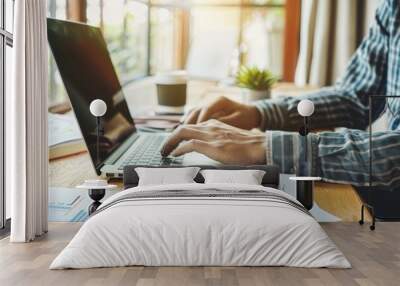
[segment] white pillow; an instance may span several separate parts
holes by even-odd
[[[207,169],[200,172],[204,178],[206,184],[211,183],[233,183],[238,184],[257,185],[262,185],[262,180],[266,172],[262,170],[225,170]]]
[[[172,168],[151,168],[139,167],[134,169],[138,175],[139,179],[138,185],[140,186],[157,185],[174,184],[195,183],[194,179],[199,172],[200,168],[196,167]]]

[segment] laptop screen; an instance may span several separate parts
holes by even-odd
[[[109,55],[105,41],[99,28],[77,23],[52,19],[48,19],[48,40],[71,103],[93,162],[97,171],[111,153],[115,150],[132,134],[136,131],[135,126],[123,94],[121,86]],[[103,134],[100,139],[99,155],[97,151],[96,118],[90,113],[89,106],[94,99],[103,99],[107,105],[107,112],[102,118]]]

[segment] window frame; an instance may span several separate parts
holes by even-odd
[[[6,199],[5,176],[5,130],[6,126],[5,121],[5,112],[6,90],[6,48],[7,46],[11,48],[13,47],[13,34],[7,30],[6,25],[6,0],[0,0],[1,11],[0,32],[0,79],[0,150],[0,237],[9,233],[10,225],[10,219],[6,219]],[[10,0],[13,6],[12,9],[14,15],[15,0]]]
[[[272,3],[258,4],[251,3],[247,0],[243,0],[239,3],[230,4],[224,3],[197,3],[191,4],[172,2],[160,3],[150,0],[146,1],[142,0],[129,0],[141,3],[147,6],[148,10],[148,18],[147,59],[147,76],[151,76],[151,52],[152,48],[151,33],[151,14],[152,8],[181,8],[184,14],[182,19],[190,17],[190,12],[191,8],[200,7],[209,7],[224,8],[235,7],[243,9],[248,8],[262,9],[265,8],[281,8],[285,9],[284,53],[283,54],[283,75],[282,80],[286,81],[293,82],[299,49],[300,25],[300,16],[301,0],[287,0],[285,4],[276,4]],[[86,0],[67,0],[67,18],[74,20],[86,22]],[[181,42],[176,46],[181,50],[174,53],[182,55],[176,61],[176,69],[183,69],[186,63],[186,57],[188,52],[190,35],[188,35],[190,28],[186,27],[182,35]],[[240,39],[243,31],[243,23],[240,23],[239,31]],[[187,26],[190,21],[185,21],[182,25]]]
[[[247,0],[241,0],[240,3],[196,3],[192,4],[162,3],[154,3],[150,0],[149,8],[154,8],[181,8],[185,15],[181,18],[190,18],[191,8],[239,8],[240,9],[241,18],[238,29],[239,30],[238,45],[240,45],[242,39],[244,27],[243,18],[244,9],[266,9],[281,8],[285,10],[284,50],[282,66],[284,71],[289,68],[288,75],[294,74],[294,67],[290,65],[295,57],[297,64],[297,59],[298,49],[296,44],[294,46],[292,38],[295,37],[295,33],[298,33],[298,24],[296,20],[289,21],[291,16],[297,12],[294,11],[288,15],[288,11],[292,11],[292,9],[297,9],[297,6],[292,4],[292,2],[300,3],[301,0],[286,0],[286,4],[279,4],[271,3],[259,4],[251,3]],[[190,27],[187,27],[190,23],[190,19],[183,24],[186,28],[182,37],[182,42],[176,46],[182,50],[174,53],[182,56],[175,61],[179,64],[174,68],[179,69],[184,69],[189,48],[190,31]],[[282,80],[289,81],[293,81],[293,79],[284,72],[282,76]],[[244,58],[240,58],[241,63]],[[294,32],[290,32],[293,28]],[[134,1],[141,1],[139,0],[131,0]],[[290,25],[288,28],[288,21]],[[152,43],[150,42],[150,49]],[[150,56],[148,60],[150,61]]]
[[[174,9],[179,9],[181,13],[178,20],[174,25],[178,28],[175,39],[173,43],[175,50],[173,57],[172,69],[184,69],[186,65],[189,52],[190,42],[190,36],[191,8],[202,8],[206,7],[225,8],[234,7],[241,8],[241,22],[239,27],[239,44],[244,30],[242,13],[248,8],[256,9],[275,8],[282,8],[285,12],[285,27],[283,33],[283,47],[282,70],[281,80],[285,82],[293,82],[299,53],[300,33],[301,0],[288,0],[284,3],[265,3],[261,4],[253,3],[249,0],[241,0],[240,2],[232,4],[226,3],[183,3],[171,1],[166,2],[149,0],[128,0],[144,4],[147,8],[147,49],[146,64],[144,73],[121,84],[126,85],[134,81],[153,75],[152,64],[152,53],[154,45],[154,41],[152,41],[152,26],[151,21],[153,9],[161,8]],[[66,19],[74,21],[87,22],[87,0],[64,0],[66,5]],[[102,20],[102,9],[105,0],[100,0],[100,17]],[[241,55],[239,63],[243,63],[244,58]],[[60,105],[57,102],[55,106]]]
[[[147,30],[146,65],[145,73],[142,75],[134,77],[130,80],[123,83],[125,86],[133,81],[144,78],[150,76],[151,60],[150,61],[151,49],[151,8],[152,6],[151,1],[137,0],[127,0],[139,3],[147,7]],[[66,0],[66,19],[80,22],[87,23],[87,0]],[[103,18],[104,0],[100,0],[100,27],[103,31]]]
[[[297,63],[300,50],[300,25],[301,19],[301,0],[286,0],[285,9],[286,13],[284,39],[283,76],[282,80],[289,82],[294,82]]]

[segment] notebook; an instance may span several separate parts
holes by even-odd
[[[87,150],[85,144],[78,125],[74,116],[73,113],[70,112],[65,114],[60,114],[48,113],[48,130],[49,134],[48,138],[49,154],[49,159],[51,160],[76,154],[88,151]]]

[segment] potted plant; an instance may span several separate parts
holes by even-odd
[[[267,98],[270,98],[271,94],[271,87],[277,82],[277,78],[273,75],[271,71],[267,70],[262,70],[256,67],[250,67],[242,66],[239,70],[236,76],[236,84],[244,89],[242,94],[244,102],[249,102]]]

